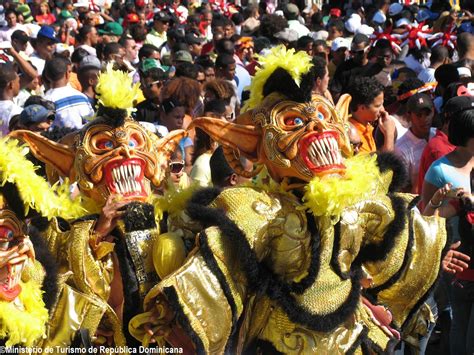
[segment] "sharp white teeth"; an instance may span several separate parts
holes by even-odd
[[[138,167],[139,166],[135,165],[133,167],[133,174],[134,178],[137,178],[138,176]]]
[[[128,167],[129,173],[129,178],[133,178],[134,176],[133,168],[130,164]]]
[[[141,192],[141,187],[139,183],[135,181],[136,189],[137,192]]]
[[[327,138],[323,138],[322,141],[323,142],[326,149],[326,153],[330,151],[331,149]]]
[[[324,152],[323,145],[317,140],[314,141],[317,148],[317,151],[320,152]]]

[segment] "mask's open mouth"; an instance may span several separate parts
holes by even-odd
[[[147,193],[145,188],[144,177],[145,162],[140,159],[134,158],[132,159],[127,159],[115,160],[107,164],[104,169],[105,173],[106,183],[110,193],[120,194],[125,197],[147,198]]]
[[[21,292],[21,287],[19,283],[21,279],[21,275],[26,261],[23,260],[15,264],[7,264],[0,272],[0,299],[9,302],[13,301]],[[25,259],[28,258],[25,255]]]
[[[313,133],[302,138],[299,143],[301,156],[307,167],[315,174],[322,174],[335,172],[339,172],[345,169],[338,144],[338,133],[334,131],[328,131],[320,133]]]

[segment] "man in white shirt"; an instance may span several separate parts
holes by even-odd
[[[69,61],[62,57],[56,57],[46,62],[43,76],[50,82],[50,89],[45,93],[45,98],[55,103],[56,107],[56,117],[53,123],[52,127],[65,127],[69,128],[80,129],[88,119],[93,118],[94,112],[88,98],[81,92],[72,88],[68,84],[71,71]]]
[[[425,83],[429,83],[436,82],[435,76],[435,72],[437,68],[444,64],[449,64],[450,62],[449,51],[447,47],[439,45],[431,49],[431,55],[430,59],[431,63],[429,67],[421,71],[418,78]]]
[[[22,25],[17,23],[17,13],[12,9],[8,9],[5,13],[5,19],[7,23],[8,26],[0,30],[0,42],[5,41],[10,42],[12,33],[17,30],[27,31],[25,26]]]
[[[171,19],[166,12],[161,11],[155,14],[154,16],[153,29],[147,34],[146,38],[145,43],[151,44],[159,48],[167,41],[167,32],[169,28],[169,23]]]
[[[9,133],[9,124],[12,117],[21,113],[22,109],[13,102],[13,98],[18,95],[20,88],[20,80],[13,66],[9,62],[4,64],[0,64],[0,125],[1,135],[3,136]]]
[[[30,57],[30,61],[34,66],[37,70],[39,75],[42,75],[44,68],[46,60],[50,60],[53,56],[55,49],[55,44],[59,42],[57,38],[53,28],[49,26],[43,26],[38,33],[36,38],[33,42],[33,46],[35,50]]]
[[[435,129],[431,127],[434,114],[434,106],[430,97],[424,93],[420,93],[412,96],[407,103],[407,116],[411,124],[410,128],[395,144],[395,153],[400,156],[406,167],[409,174],[410,185],[408,192],[419,194],[422,191],[417,191],[419,167],[422,153],[428,142],[436,133]]]
[[[82,48],[86,50],[90,55],[97,56],[97,54],[95,46],[97,45],[99,37],[98,38],[98,33],[95,27],[90,25],[84,25],[79,31],[78,38],[80,45],[76,48]]]
[[[297,5],[291,3],[287,5],[285,9],[284,14],[288,21],[288,25],[289,29],[293,30],[298,33],[298,38],[299,38],[303,36],[309,35],[309,29],[305,26],[298,20],[299,14],[299,9]]]

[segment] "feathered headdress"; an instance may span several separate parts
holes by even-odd
[[[4,187],[7,182],[14,184],[17,188],[25,207],[25,214],[28,213],[29,208],[36,210],[43,216],[49,218],[59,216],[68,219],[74,219],[84,214],[84,211],[79,202],[71,200],[68,184],[50,186],[46,180],[36,174],[36,167],[26,157],[29,151],[26,146],[19,146],[18,141],[7,137],[2,137],[0,140],[0,186]]]
[[[295,53],[294,49],[287,50],[284,46],[279,46],[272,49],[268,55],[264,56],[257,56],[257,60],[261,65],[257,70],[252,82],[250,89],[250,97],[244,106],[243,111],[255,108],[260,105],[265,96],[272,92],[278,92],[292,100],[297,101],[309,101],[311,90],[314,83],[310,78],[312,65],[311,58],[306,52],[302,51]]]

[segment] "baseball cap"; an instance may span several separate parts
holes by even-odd
[[[362,24],[356,31],[355,33],[358,34],[363,34],[367,36],[371,36],[374,32],[375,31],[374,28],[365,24]]]
[[[20,42],[24,43],[28,42],[30,38],[29,37],[24,31],[20,30],[17,30],[12,33],[11,38],[12,40],[16,40]]]
[[[297,5],[290,3],[289,5],[288,3],[285,9],[288,14],[299,15],[299,9]]]
[[[158,69],[164,71],[165,71],[162,67],[159,61],[155,59],[151,58],[146,58],[141,62],[140,66],[140,70],[145,73],[148,71],[152,69]]]
[[[56,43],[60,41],[56,38],[56,34],[53,28],[49,26],[43,26],[39,31],[37,34],[37,38],[41,37],[49,39],[55,42]]]
[[[357,29],[361,26],[362,22],[360,15],[354,13],[354,14],[351,15],[349,19],[347,19],[344,25],[347,31],[351,33],[355,33]]]
[[[174,58],[175,61],[183,62],[187,62],[192,63],[193,61],[191,53],[187,52],[189,51],[182,50],[180,50],[176,52]]]
[[[417,113],[421,111],[426,109],[431,111],[434,107],[433,103],[430,97],[426,94],[422,93],[418,93],[409,98],[409,99],[407,103],[407,111],[409,112],[413,112]]]
[[[158,12],[153,16],[154,21],[164,22],[168,22],[172,19],[171,18],[166,12],[160,11],[162,12]]]
[[[140,19],[139,20],[139,16],[135,13],[130,13],[126,15],[126,22],[129,23],[138,23]]]
[[[287,28],[285,28],[285,29],[275,34],[274,35],[275,38],[288,42],[296,42],[298,39],[298,32],[295,31],[295,30]]]
[[[94,68],[100,70],[102,69],[102,66],[100,61],[96,56],[92,55],[87,55],[80,61],[79,66],[79,70],[82,70],[92,68],[90,69]]]
[[[443,109],[443,113],[445,117],[452,117],[462,112],[467,110],[474,109],[474,98],[469,96],[458,96],[452,98],[446,102]]]
[[[115,22],[109,22],[105,24],[104,28],[98,31],[100,35],[101,34],[104,35],[122,36],[123,32],[123,28],[122,27],[119,23]]]
[[[26,126],[35,123],[39,123],[44,122],[50,119],[54,121],[54,111],[49,110],[43,106],[38,104],[34,104],[28,106],[24,108],[20,115],[19,122]]]
[[[194,33],[187,33],[185,36],[185,41],[188,45],[197,44],[202,44],[205,40],[201,38],[197,35]]]
[[[348,50],[351,46],[350,45],[350,41],[347,39],[342,37],[338,37],[333,40],[331,47],[331,51],[335,51],[334,52],[342,48],[347,48]]]
[[[392,3],[389,7],[389,11],[388,11],[390,16],[395,16],[399,14],[403,11],[403,5],[399,3]]]
[[[22,14],[25,23],[30,23],[34,21],[34,19],[31,13],[31,11],[30,7],[26,4],[21,4],[23,5],[19,5],[16,9],[17,12]]]

